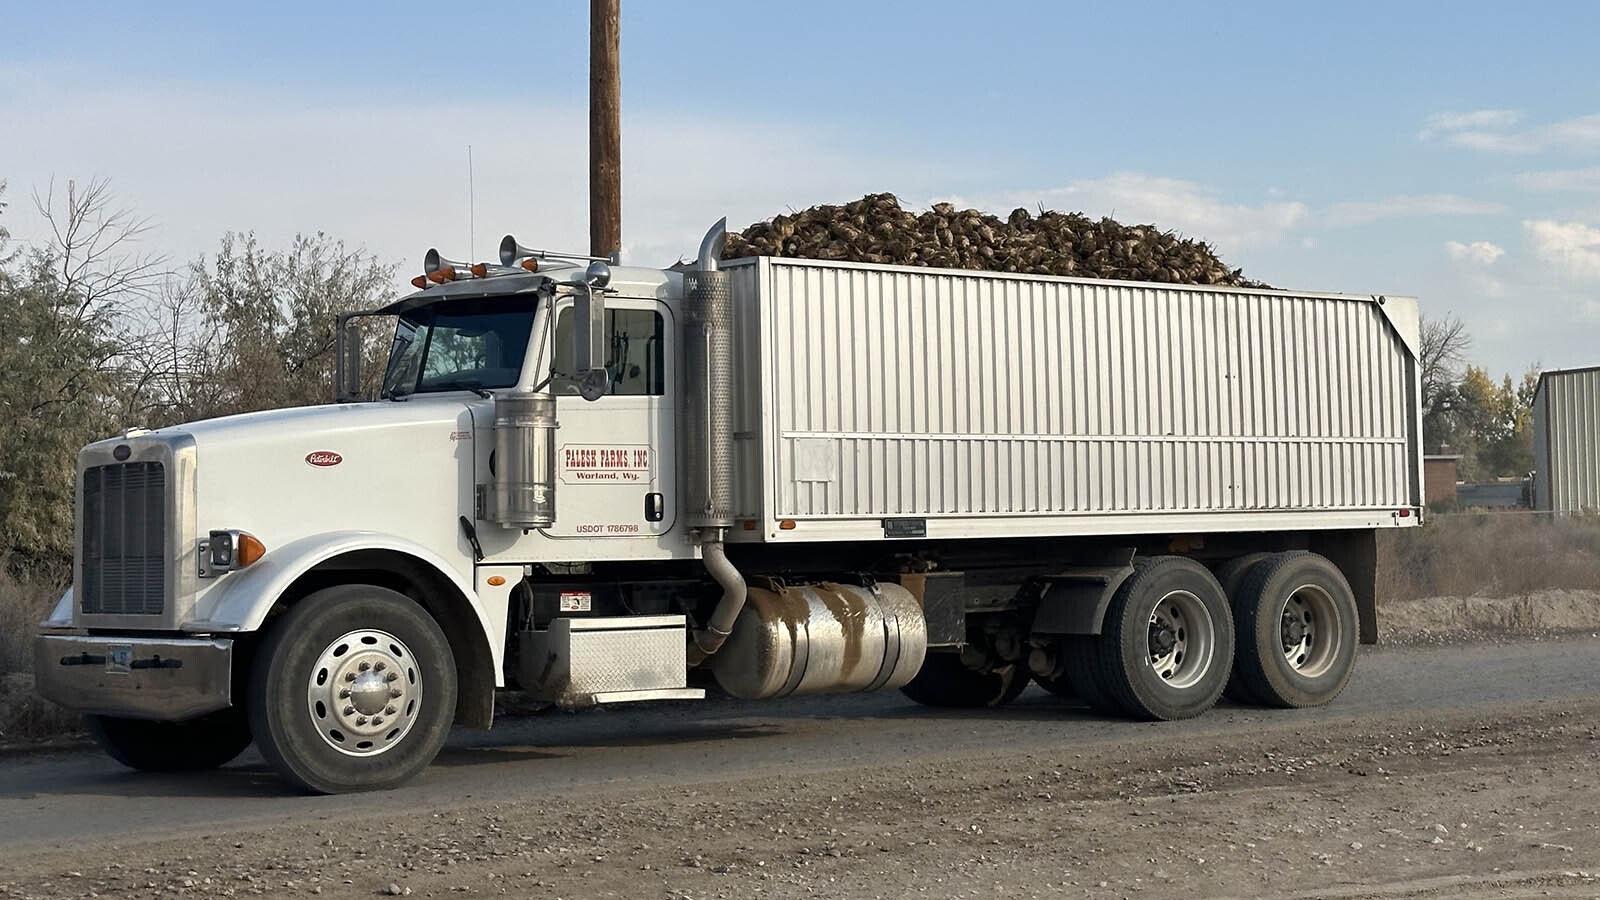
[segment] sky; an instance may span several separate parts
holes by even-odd
[[[1600,3],[969,3],[818,0],[789,4],[622,0],[623,261],[658,266],[693,256],[704,230],[724,215],[734,229],[788,211],[887,190],[918,211],[943,199],[1003,216],[1016,206],[1077,211],[1155,225],[1208,241],[1229,264],[1278,287],[1420,297],[1425,317],[1459,317],[1474,340],[1467,357],[1495,375],[1600,363]],[[45,237],[32,197],[72,180],[108,179],[118,204],[150,220],[139,248],[179,264],[214,251],[225,231],[253,232],[266,248],[286,248],[295,233],[325,232],[397,266],[397,292],[435,246],[447,257],[488,259],[506,232],[529,245],[581,251],[587,247],[587,3],[356,4],[0,0],[11,39],[0,57],[0,179],[8,182],[0,223],[22,244]]]

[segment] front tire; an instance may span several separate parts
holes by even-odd
[[[251,742],[251,731],[243,710],[233,707],[185,721],[169,722],[96,715],[84,715],[85,727],[94,741],[114,760],[136,770],[154,772],[200,771],[216,768],[236,758]]]
[[[1183,557],[1167,556],[1141,560],[1113,597],[1092,657],[1101,687],[1132,717],[1153,720],[1193,718],[1211,708],[1220,697],[1229,676],[1234,648],[1233,624],[1227,599],[1212,573],[1197,562]]]
[[[438,624],[416,602],[397,592],[370,585],[341,585],[315,592],[298,603],[272,625],[255,664],[250,687],[250,722],[262,755],[287,781],[311,793],[332,793],[389,788],[405,782],[429,765],[442,747],[454,715],[457,691],[456,669],[450,646]]]

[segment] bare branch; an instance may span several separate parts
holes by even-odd
[[[1460,379],[1460,366],[1465,360],[1465,354],[1471,343],[1471,338],[1462,322],[1452,314],[1438,319],[1423,318],[1421,328],[1421,343],[1419,357],[1424,408],[1430,407],[1446,388]]]

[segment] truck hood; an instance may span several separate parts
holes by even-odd
[[[305,444],[307,453],[319,450],[337,450],[327,444],[353,438],[362,443],[363,432],[390,431],[418,426],[438,425],[441,440],[447,440],[470,404],[457,393],[432,396],[415,396],[405,401],[381,401],[269,410],[188,423],[157,431],[156,435],[181,432],[191,435],[202,452],[254,445]]]

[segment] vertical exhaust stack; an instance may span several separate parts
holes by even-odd
[[[696,269],[684,273],[684,355],[688,379],[681,419],[686,466],[685,505],[690,527],[701,546],[705,566],[725,592],[706,627],[693,636],[700,661],[716,652],[727,638],[745,601],[746,587],[743,578],[726,558],[723,539],[733,523],[733,368],[731,279],[717,265],[725,240],[725,218],[712,227],[702,241]]]

